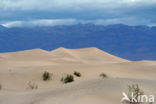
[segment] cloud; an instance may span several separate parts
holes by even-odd
[[[149,24],[150,25],[147,25],[151,27],[156,26],[156,24]]]
[[[10,11],[17,10],[46,10],[50,11],[63,10],[73,10],[80,11],[86,9],[91,9],[89,10],[96,9],[114,8],[115,8],[123,6],[127,6],[146,5],[156,4],[156,0],[0,0],[0,9],[5,10],[12,10]]]
[[[2,24],[0,25],[2,25],[9,28],[12,27],[29,27],[44,26],[49,26],[64,25],[72,25],[77,23],[78,22],[74,19],[41,19],[43,20],[38,20],[24,21],[14,21],[6,22]]]
[[[2,26],[7,27],[21,27],[22,25],[22,21],[13,21],[9,22],[1,24]]]
[[[149,25],[150,21],[145,19],[140,19],[139,21],[139,18],[133,17],[127,17],[125,18],[116,18],[108,19],[102,20],[104,19],[98,19],[93,22],[95,24],[100,25],[104,25],[117,24],[124,24],[133,26],[134,25],[145,25],[143,24]]]
[[[21,21],[15,21],[5,22],[0,25],[2,25],[9,28],[14,27],[34,27],[49,26],[65,25],[85,24],[92,23],[92,24],[99,25],[103,25],[118,24],[134,25],[142,25],[146,24],[150,26],[156,25],[154,24],[147,24],[150,22],[147,20],[141,20],[135,23],[132,21],[136,21],[139,19],[132,17],[128,17],[130,18],[117,18],[107,19],[103,19],[87,20],[71,19],[43,19],[37,20]]]
[[[0,0],[0,23],[2,23],[2,21],[4,25],[8,27],[21,26],[31,26],[30,23],[34,26],[51,26],[59,24],[61,25],[68,24],[82,23],[86,23],[90,22],[96,24],[115,24],[119,23],[131,25],[141,25],[156,24],[156,19],[155,21],[156,15],[155,13],[156,9],[156,0]],[[7,22],[3,22],[5,21],[9,21]],[[69,19],[72,18],[74,19]]]

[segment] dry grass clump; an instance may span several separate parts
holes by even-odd
[[[32,89],[38,89],[38,85],[34,83],[30,82],[28,84],[28,89],[34,90]]]
[[[74,75],[78,77],[81,77],[81,73],[76,71],[74,71]]]
[[[128,96],[131,102],[129,103],[132,104],[140,104],[142,103],[133,101],[132,102],[133,99],[131,97],[132,92],[133,93],[134,97],[135,95],[137,100],[139,96],[144,94],[144,92],[139,88],[138,84],[131,84],[133,85],[128,85],[128,89],[129,93],[128,91]]]
[[[53,74],[49,74],[51,73],[45,71],[42,76],[42,79],[45,81],[50,80],[52,75]]]
[[[74,80],[74,79],[73,75],[67,74],[66,76],[61,78],[61,81],[66,84],[67,83],[73,82]]]
[[[102,78],[108,78],[107,74],[103,73],[101,73],[100,76]]]
[[[145,104],[142,102],[134,101],[141,98],[139,98],[139,97],[145,94],[144,93],[139,87],[138,84],[131,84],[133,85],[128,85],[128,94],[124,95],[128,97],[128,99],[123,99],[122,104]],[[132,93],[134,98],[135,96],[135,100],[132,98]]]

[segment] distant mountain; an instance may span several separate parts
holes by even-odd
[[[0,25],[0,30],[5,29],[6,29],[4,26]]]
[[[28,28],[9,28],[5,29],[2,31],[0,31],[0,52],[10,52],[29,49],[39,48],[47,50],[57,49],[58,47],[73,48],[97,47],[111,54],[124,58],[132,60],[156,60],[156,27],[140,26],[129,26],[120,24],[104,26],[99,25],[87,24],[85,25],[81,24],[77,24],[79,25],[65,26],[44,27]]]

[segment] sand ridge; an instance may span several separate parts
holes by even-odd
[[[66,56],[70,56],[74,58],[77,58],[78,60],[82,60],[86,62],[101,63],[107,63],[111,62],[109,63],[115,62],[119,63],[120,62],[128,62],[128,60],[122,59],[118,57],[111,55],[101,50],[94,47],[89,48],[75,49],[70,49],[62,48],[63,47],[59,48],[51,52],[51,53],[59,56],[60,54],[62,57]]]

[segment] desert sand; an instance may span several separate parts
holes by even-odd
[[[21,52],[0,53],[0,84],[2,85],[2,89],[0,91],[0,104],[121,104],[122,92],[127,90],[127,86],[131,84],[138,84],[142,90],[143,89],[146,94],[152,94],[156,96],[156,61],[150,61],[146,60],[140,61],[131,61],[120,58],[109,54],[103,51],[93,47],[92,48],[76,49],[71,49],[59,48],[52,51],[47,51],[39,49],[20,51]],[[83,76],[79,77],[74,76],[74,82],[65,84],[60,81],[62,77],[67,74],[73,74],[74,70],[80,72]],[[51,80],[46,81],[42,81],[42,74],[46,71],[53,73]],[[108,74],[108,78],[104,78],[104,79],[99,76],[102,72]],[[36,89],[30,89],[29,86],[30,83],[39,87]]]

